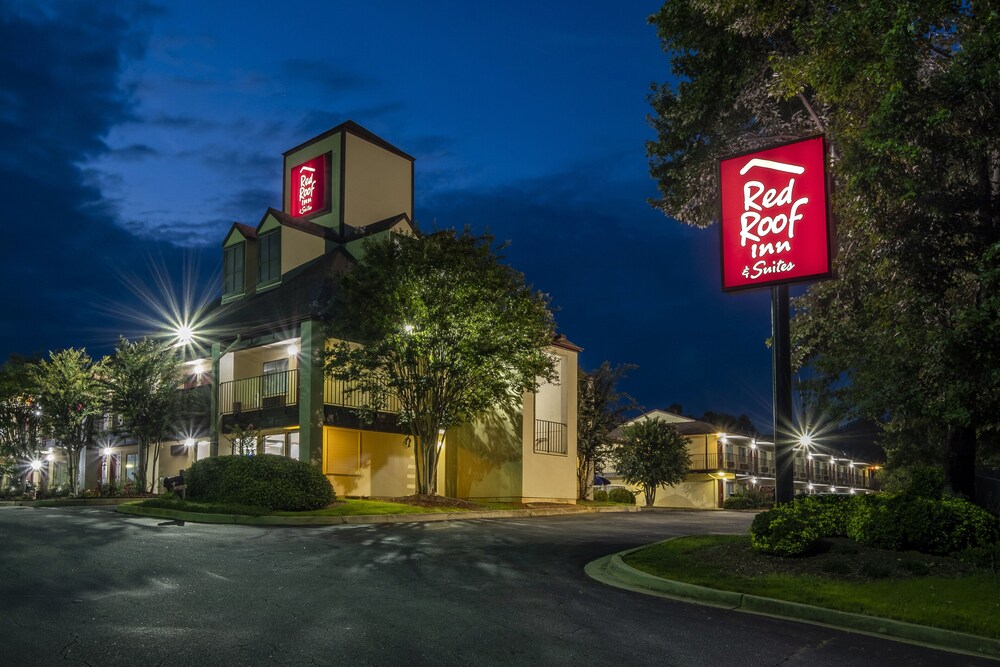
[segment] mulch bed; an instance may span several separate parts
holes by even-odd
[[[439,508],[443,507],[452,508],[458,508],[470,510],[484,510],[488,508],[478,504],[459,499],[436,495],[422,495],[417,494],[401,497],[387,498],[384,500],[391,502],[429,508]]]

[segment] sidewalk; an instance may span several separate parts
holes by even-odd
[[[721,590],[666,579],[632,568],[624,562],[622,557],[646,547],[639,547],[594,560],[584,568],[588,576],[605,584],[641,593],[679,599],[692,602],[832,627],[848,631],[868,634],[981,657],[1000,659],[1000,640],[871,616],[856,614],[747,594]]]

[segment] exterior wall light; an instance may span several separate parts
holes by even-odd
[[[51,452],[46,455],[46,461],[51,462],[55,460],[55,455]]]
[[[42,467],[42,461],[36,459],[31,461],[30,464],[31,469],[35,471],[39,471]]]
[[[288,356],[293,357],[297,355],[299,350],[296,344],[292,343],[287,346],[287,352]]]
[[[812,437],[808,434],[803,434],[801,437],[800,435],[799,444],[806,447],[812,446],[813,442]]]
[[[751,484],[755,485],[758,484],[759,481],[757,477],[752,477],[751,480]]]
[[[193,447],[195,444],[195,440],[192,438],[188,438],[184,441],[184,445],[187,447]]]
[[[407,323],[403,325],[403,329],[404,333],[408,334],[412,334],[414,331],[414,326],[411,324]]]
[[[106,447],[102,449],[102,454],[105,456],[109,456],[111,455],[113,450],[109,447]]]
[[[194,367],[193,372],[196,375],[200,375],[204,374],[205,370],[204,369],[204,365],[199,360]]]

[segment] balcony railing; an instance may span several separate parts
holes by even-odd
[[[358,408],[368,403],[368,397],[365,392],[357,391],[350,391],[350,382],[324,377],[324,403],[328,405],[352,408]],[[390,393],[387,397],[386,404],[381,407],[380,412],[384,412],[396,414],[402,410],[398,398]]]
[[[567,442],[567,428],[566,424],[562,423],[536,419],[535,424],[534,451],[538,453],[565,455],[568,453]]]
[[[219,405],[221,414],[234,414],[250,412],[266,409],[294,406],[298,404],[299,392],[298,369],[286,371],[221,383],[219,387]]]
[[[861,469],[837,465],[832,468],[827,464],[807,463],[803,460],[795,460],[793,475],[795,481],[806,482],[840,487],[871,488],[870,480]],[[775,472],[771,458],[759,458],[755,460],[752,456],[742,456],[735,454],[710,454],[692,454],[690,472],[716,472],[739,473],[767,476],[774,476]]]

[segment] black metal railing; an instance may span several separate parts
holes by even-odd
[[[536,419],[535,424],[534,449],[535,453],[540,453],[566,455],[568,453],[567,442],[567,425],[562,423]]]
[[[358,408],[369,403],[369,398],[366,392],[351,389],[351,383],[325,376],[324,380],[323,397],[324,403],[328,405],[352,408]],[[385,404],[380,408],[380,412],[384,412],[396,414],[402,411],[399,398],[390,393],[386,398]]]
[[[243,379],[220,383],[219,388],[219,408],[221,414],[235,414],[298,405],[299,392],[298,370],[294,369]]]

